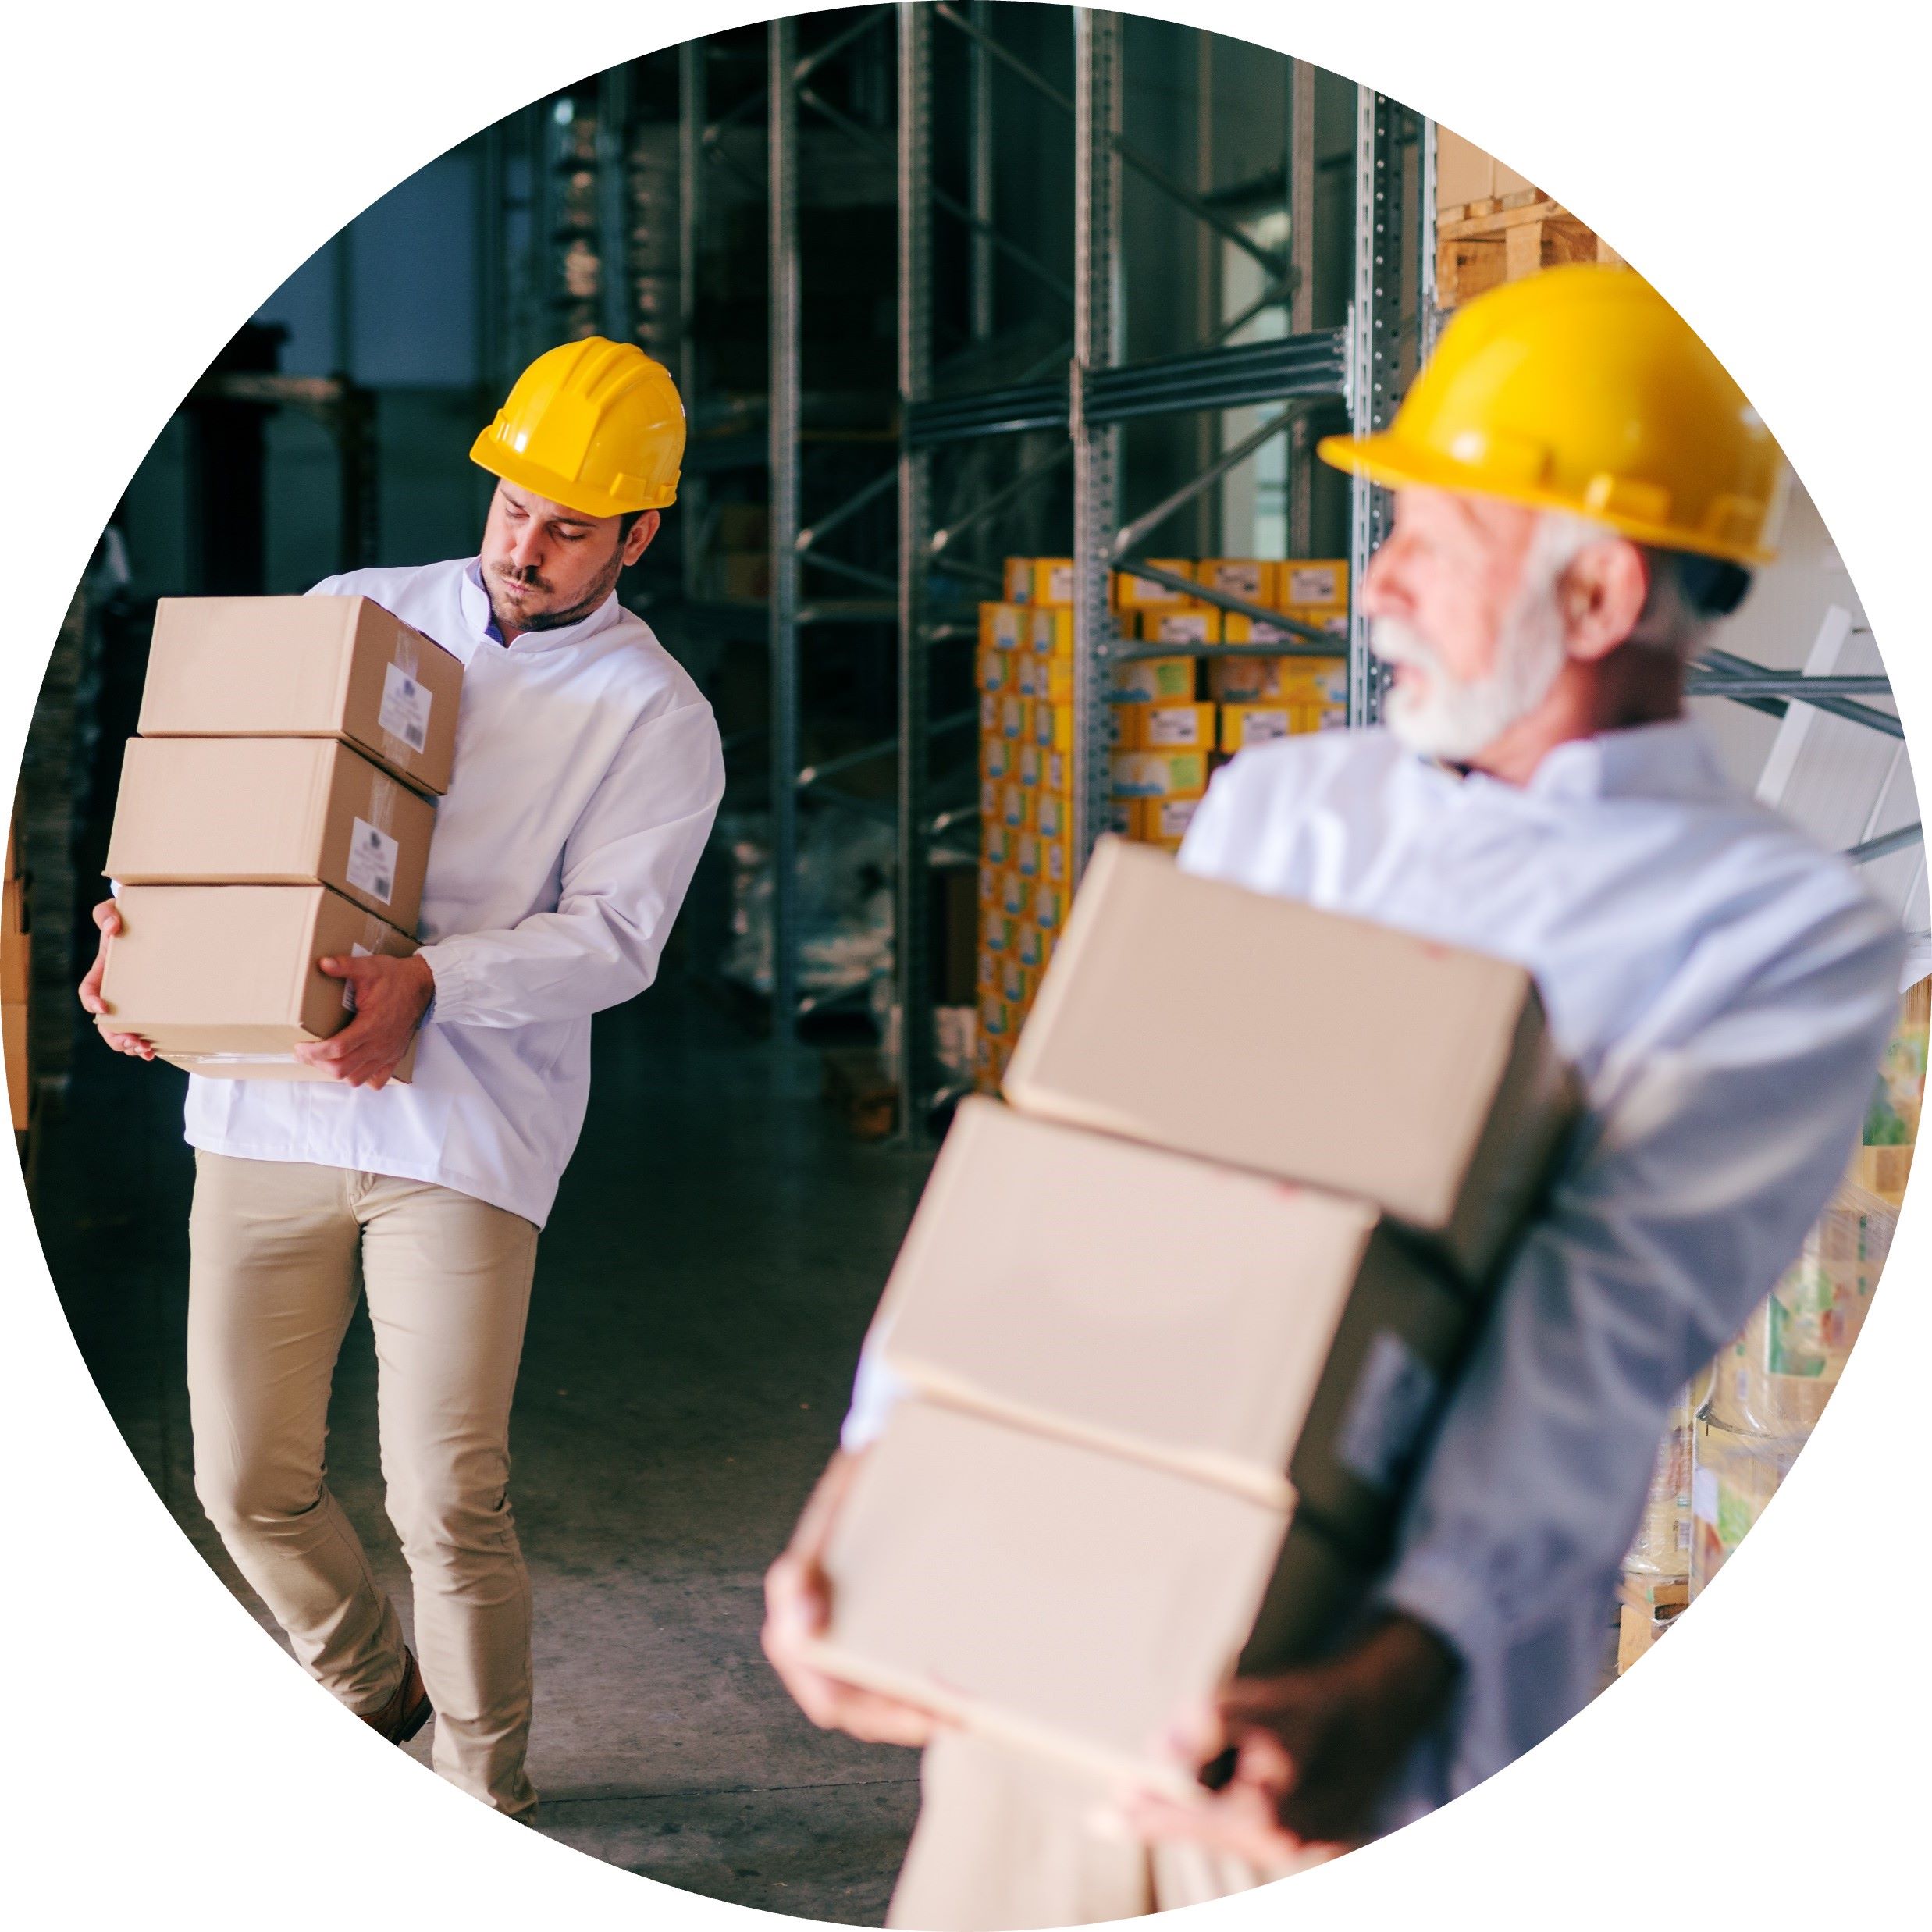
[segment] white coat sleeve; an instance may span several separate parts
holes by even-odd
[[[1796,943],[1781,949],[1747,983],[1652,1036],[1596,1083],[1608,1095],[1553,1191],[1550,1210],[1518,1247],[1420,1472],[1382,1598],[1446,1637],[1464,1665],[1459,1756],[1493,1769],[1538,1739],[1511,1733],[1510,1656],[1585,1596],[1604,1598],[1638,1523],[1656,1446],[1677,1393],[1738,1330],[1795,1253],[1844,1172],[1895,1009],[1902,941],[1889,915],[1870,900],[1834,894]]]
[[[558,906],[505,929],[450,934],[420,949],[436,980],[427,1024],[504,1027],[581,1017],[629,1000],[647,987],[703,852],[723,793],[724,768],[719,737],[710,706],[699,701],[645,719],[632,730],[567,840],[561,856]]]

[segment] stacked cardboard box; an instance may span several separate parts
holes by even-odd
[[[127,744],[106,870],[116,884],[123,929],[107,948],[103,1026],[148,1037],[162,1057],[195,1072],[231,1077],[313,1078],[292,1049],[339,1030],[352,1009],[352,995],[316,963],[328,955],[411,952],[436,809],[450,777],[462,668],[455,658],[367,599],[318,597],[163,600],[158,607],[137,737]],[[414,1046],[395,1077],[408,1079]]]
[[[1220,608],[1156,579],[1115,572],[1110,589],[1118,632],[1134,642],[1174,644],[1173,655],[1123,660],[1112,666],[1110,831],[1136,842],[1177,849],[1214,769],[1234,752],[1287,735],[1346,724],[1348,566],[1343,560],[1156,559],[1163,569],[1337,635],[1336,657],[1247,656],[1203,662],[1188,646],[1291,641],[1295,634]],[[981,606],[980,638],[981,850],[977,1074],[982,1091],[995,1090],[1066,918],[1072,881],[1073,559],[1013,557],[1006,560],[1004,600]]]
[[[31,944],[27,882],[20,863],[20,808],[17,795],[7,831],[4,884],[0,888],[0,1047],[3,1047],[5,1076],[13,1128],[23,1153],[32,1112],[28,1012],[31,978]]]
[[[1387,1546],[1406,1482],[1500,1259],[1535,1198],[1571,1107],[1572,1084],[1548,1044],[1533,984],[1521,969],[1182,873],[1166,856],[1103,839],[1005,1083],[1009,1107],[985,1098],[962,1103],[881,1304],[874,1343],[909,1390],[862,1465],[825,1553],[834,1614],[818,1657],[825,1668],[1088,1771],[1190,1788],[1153,1743],[1183,1702],[1206,1696],[1231,1668],[1280,1669],[1336,1638]]]

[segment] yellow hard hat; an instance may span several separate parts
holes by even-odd
[[[685,412],[669,372],[634,345],[594,336],[559,345],[541,355],[518,377],[503,407],[471,446],[471,460],[500,477],[585,514],[604,517],[669,506],[675,497],[685,438]]]
[[[1557,266],[1482,294],[1453,315],[1386,432],[1360,439],[1332,435],[1317,446],[1325,461],[1389,486],[1421,486],[1486,495],[1593,519],[1639,543],[1752,565],[1770,562],[1784,483],[1783,460],[1767,429],[1715,357],[1663,299],[1635,271],[1604,264]]]

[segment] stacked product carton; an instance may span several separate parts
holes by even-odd
[[[1089,1772],[1189,1788],[1154,1743],[1183,1702],[1206,1696],[1233,1668],[1279,1669],[1336,1639],[1387,1549],[1404,1487],[1501,1260],[1535,1201],[1572,1109],[1572,1083],[1548,1043],[1533,983],[1520,968],[1181,873],[1166,855],[1103,838],[1005,1081],[1007,1099],[963,1101],[881,1301],[873,1343],[908,1391],[859,1468],[825,1554],[834,1610],[818,1657],[824,1668]],[[1375,1016],[1357,1029],[1332,1022],[1353,1011]]]
[[[1192,653],[1204,645],[1293,643],[1296,634],[1220,608],[1155,579],[1115,572],[1111,588],[1116,630],[1130,643],[1173,645],[1173,654],[1119,659],[1112,667],[1111,831],[1133,841],[1177,849],[1215,767],[1234,753],[1287,735],[1346,724],[1348,568],[1345,560],[1164,560],[1163,569],[1337,635],[1336,656],[1244,655],[1204,662]],[[977,1060],[981,1090],[994,1091],[1068,914],[1072,878],[1074,560],[1069,558],[1009,558],[1002,601],[981,606],[980,648],[981,868]]]
[[[1694,1599],[1748,1533],[1786,1475],[1831,1397],[1863,1324],[1890,1247],[1898,1214],[1893,1205],[1847,1178],[1794,1260],[1732,1344],[1713,1364],[1708,1397],[1696,1414],[1692,1450],[1689,1595]]]
[[[28,1009],[31,972],[31,945],[27,881],[20,863],[18,800],[9,820],[4,882],[0,897],[0,1044],[4,1048],[4,1069],[13,1130],[18,1137],[27,1133],[31,1113],[31,1076],[30,1069]]]
[[[123,930],[108,945],[103,1026],[148,1037],[162,1056],[195,1073],[231,1077],[315,1078],[293,1048],[338,1030],[353,1009],[344,982],[320,972],[321,958],[368,953],[401,957],[412,952],[438,795],[450,784],[461,676],[459,660],[368,600],[358,596],[164,600],[158,607],[137,736],[126,747],[106,869],[116,884]],[[394,1077],[408,1079],[414,1046]]]

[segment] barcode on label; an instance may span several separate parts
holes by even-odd
[[[430,692],[399,664],[393,663],[386,668],[383,695],[379,716],[379,728],[420,753],[426,745],[427,731],[432,699]]]
[[[346,870],[349,884],[388,904],[393,896],[399,849],[397,841],[358,816],[353,821],[350,846]]]

